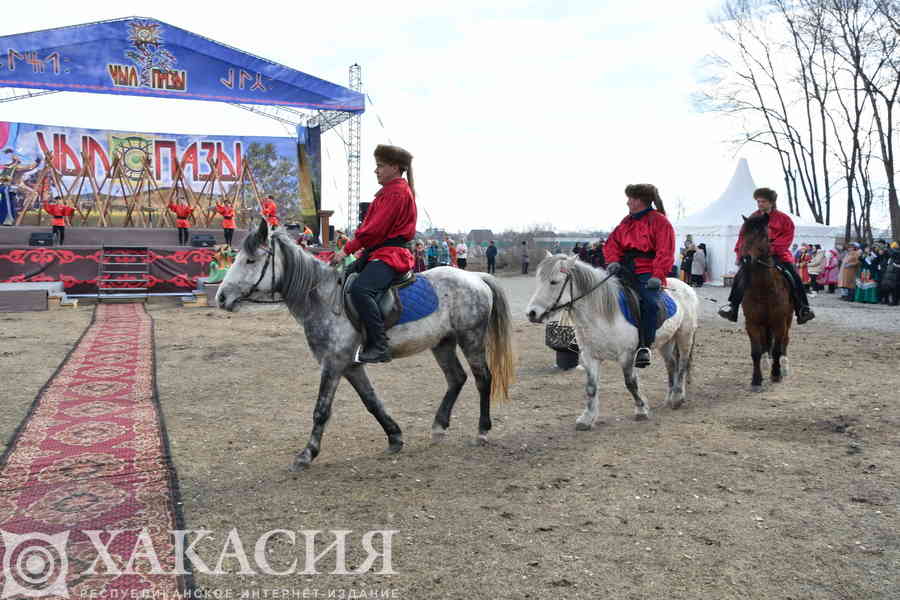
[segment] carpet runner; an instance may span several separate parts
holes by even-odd
[[[191,589],[189,577],[178,575],[173,530],[183,530],[176,478],[156,392],[153,323],[142,304],[98,304],[92,323],[49,382],[43,387],[0,462],[0,553],[2,564],[0,598],[35,597],[104,598],[177,598]],[[112,566],[103,559],[86,531],[95,531],[101,547],[105,544]],[[160,568],[154,569],[152,553],[158,558]],[[133,555],[135,548],[143,549],[143,557]],[[112,530],[125,530],[112,537]]]

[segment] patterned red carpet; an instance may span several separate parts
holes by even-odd
[[[60,368],[42,390],[0,462],[0,521],[2,566],[0,598],[46,596],[78,598],[174,598],[186,589],[186,577],[177,575],[173,530],[181,529],[177,484],[159,408],[155,382],[153,323],[142,304],[98,304],[92,323]],[[93,541],[87,531],[97,532]],[[108,556],[97,550],[105,546]]]

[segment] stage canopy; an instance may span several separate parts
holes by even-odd
[[[364,96],[360,93],[208,39],[201,36],[150,18],[131,18],[65,27],[0,37],[0,46],[5,54],[0,61],[0,87],[11,87],[186,99],[246,104],[281,106],[321,111],[364,112]]]

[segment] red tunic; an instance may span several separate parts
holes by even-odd
[[[364,222],[357,230],[354,238],[347,243],[343,250],[349,255],[363,248],[370,248],[393,238],[401,238],[410,242],[415,236],[415,229],[417,221],[417,209],[410,187],[403,177],[394,179],[383,186],[376,195],[367,212]],[[381,247],[370,254],[369,260],[377,259],[383,261],[397,272],[401,273],[412,269],[415,263],[412,253],[404,247]]]
[[[223,229],[235,229],[235,209],[231,206],[219,204],[216,204],[216,210],[223,218],[222,225]]]
[[[65,226],[66,224],[65,218],[73,215],[75,211],[73,207],[57,203],[44,202],[44,210],[49,214],[54,217],[52,221],[52,226]]]
[[[626,216],[610,235],[604,246],[604,255],[607,264],[621,261],[626,251],[655,252],[655,258],[636,257],[634,261],[636,274],[649,274],[661,280],[663,287],[674,263],[675,249],[674,229],[664,214],[652,209]]]
[[[769,214],[769,220],[768,227],[770,242],[770,254],[783,262],[793,263],[794,259],[790,249],[791,244],[793,243],[795,227],[791,218],[786,214],[776,209],[772,209]],[[743,232],[741,232],[735,246],[734,250],[738,258],[740,258],[743,245]],[[758,216],[762,214],[760,211],[756,211],[750,216]]]
[[[277,214],[277,205],[271,200],[266,200],[262,205],[262,213],[269,225],[274,227],[279,225],[279,220]]]
[[[179,228],[189,228],[189,222],[188,220],[194,211],[194,208],[187,205],[184,205],[171,203],[167,206],[169,210],[175,213],[178,218],[176,220],[176,226]]]

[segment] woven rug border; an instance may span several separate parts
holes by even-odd
[[[143,305],[142,309],[150,322],[151,364],[151,382],[152,396],[151,403],[155,410],[159,425],[159,447],[166,467],[169,490],[170,509],[176,529],[185,530],[185,524],[182,497],[176,468],[171,455],[171,447],[167,428],[160,400],[157,372],[157,353],[155,320]],[[10,437],[6,448],[0,457],[0,470],[5,468],[9,458],[17,446],[26,428],[36,413],[47,390],[58,375],[68,364],[71,358],[89,332],[96,323],[100,304],[96,304],[93,310],[90,321],[53,373],[38,391],[27,413]],[[178,577],[180,591],[187,599],[197,596],[192,566],[188,557],[183,556],[186,574]]]

